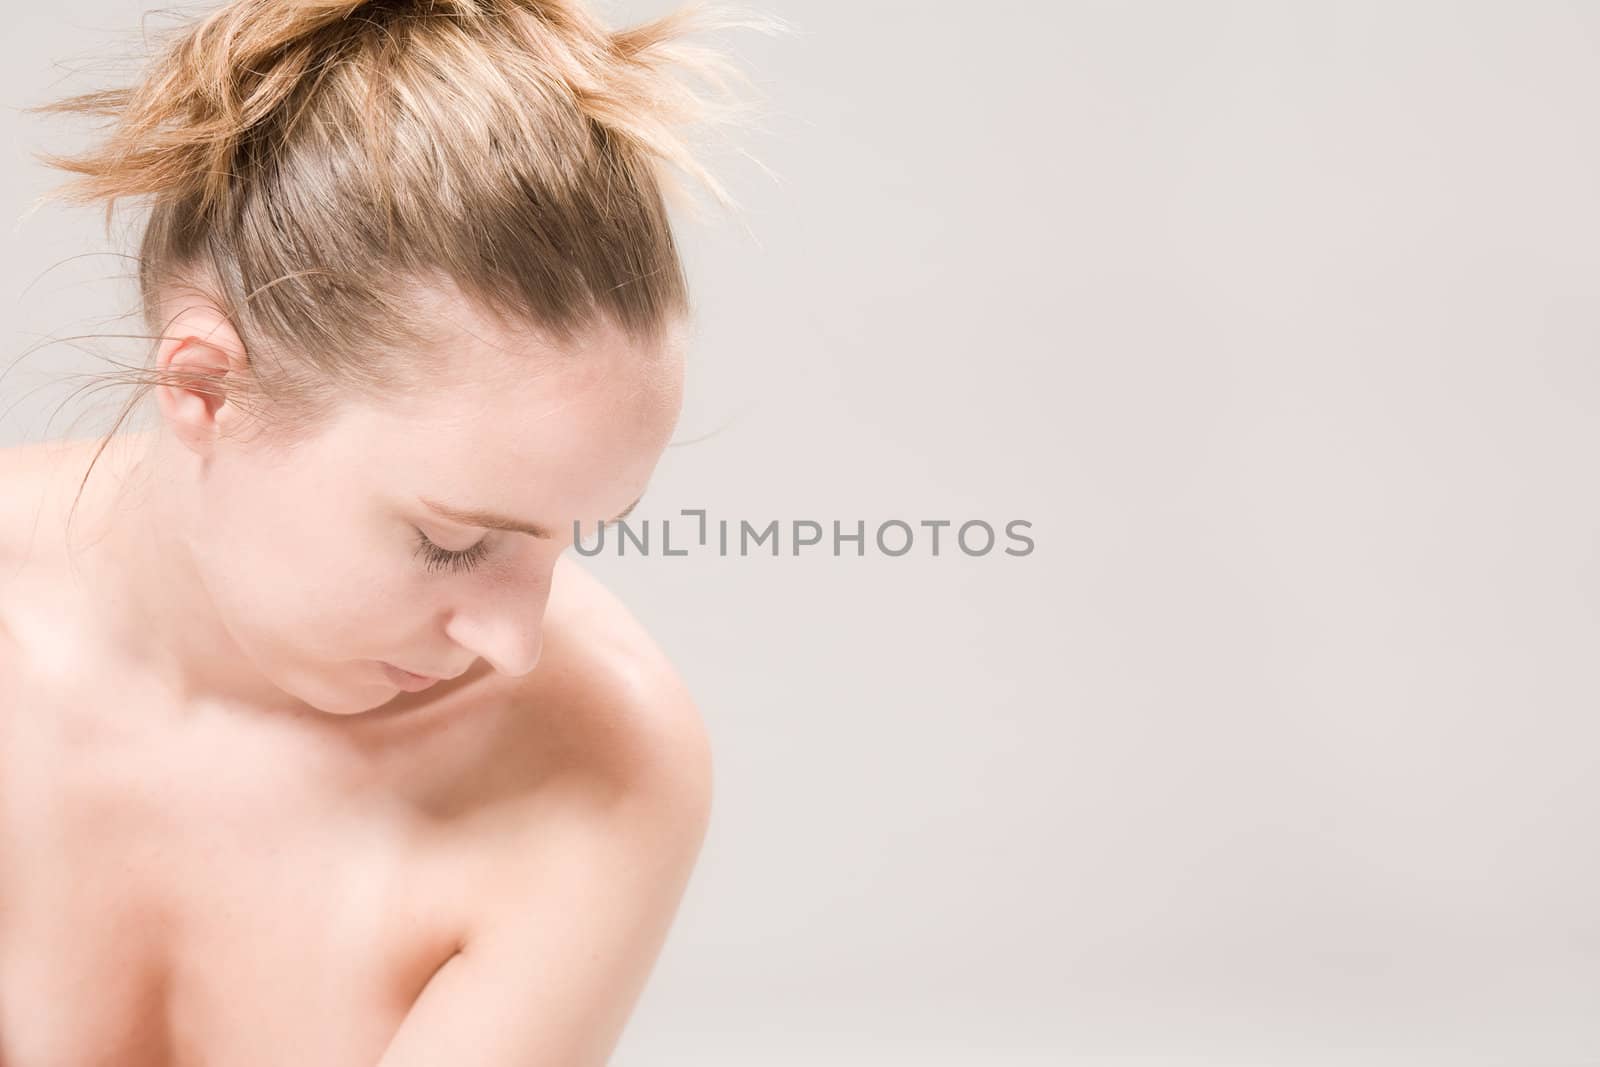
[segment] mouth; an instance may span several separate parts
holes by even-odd
[[[433,685],[442,680],[436,677],[416,674],[397,667],[385,661],[379,661],[392,684],[405,691],[412,692],[420,691]]]

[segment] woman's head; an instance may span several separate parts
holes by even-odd
[[[558,559],[576,538],[625,513],[644,492],[680,414],[683,359],[681,337],[647,350],[616,328],[598,329],[569,345],[483,320],[462,320],[459,305],[442,297],[438,342],[455,371],[434,388],[391,401],[347,400],[287,449],[245,427],[249,414],[194,390],[161,390],[162,434],[120,510],[147,531],[121,562],[152,575],[166,567],[160,595],[179,599],[162,605],[150,630],[159,634],[214,617],[220,630],[198,656],[188,633],[178,640],[215,677],[218,662],[269,679],[273,687],[324,711],[362,711],[394,696],[381,662],[435,677],[455,677],[481,658],[503,675],[521,676],[534,668],[542,651],[544,613]],[[160,356],[171,372],[209,378],[239,359],[237,342],[225,317],[200,305],[179,313],[183,338],[163,341]]]
[[[230,319],[243,345],[248,372],[226,382],[232,402],[257,409],[274,437],[290,442],[350,395],[382,400],[431,389],[452,372],[449,353],[439,349],[436,293],[457,294],[473,313],[539,332],[563,348],[599,328],[618,329],[643,348],[659,345],[690,311],[686,283],[664,205],[672,166],[703,179],[721,203],[732,203],[715,178],[698,163],[674,126],[739,110],[714,107],[670,75],[675,65],[726,83],[737,71],[715,52],[677,39],[695,25],[777,29],[780,21],[694,5],[630,30],[607,30],[574,0],[235,0],[171,34],[140,81],[130,87],[75,96],[31,110],[109,116],[114,126],[96,151],[76,158],[43,153],[45,162],[79,176],[45,197],[113,206],[122,198],[146,198],[150,208],[137,259],[144,318],[152,336],[169,337],[175,294],[210,301]],[[157,372],[131,376],[145,390],[174,383]]]
[[[425,673],[455,673],[479,655],[510,674],[532,668],[549,571],[574,522],[607,519],[641,492],[677,420],[690,299],[665,207],[671,165],[704,180],[722,204],[732,203],[673,128],[717,113],[670,73],[673,66],[703,73],[724,89],[736,71],[715,53],[677,39],[690,26],[781,29],[781,22],[692,6],[633,29],[610,31],[572,0],[235,0],[174,34],[135,86],[69,98],[34,110],[109,115],[115,122],[103,145],[81,158],[42,157],[79,177],[51,195],[79,203],[147,197],[150,211],[137,258],[144,317],[156,343],[117,425],[152,391],[159,401],[168,478],[190,479],[185,533],[201,580],[242,649],[261,668],[369,656]],[[553,538],[494,532],[470,571],[445,562],[444,550],[469,550],[485,533],[423,510],[417,499],[504,512],[548,528]]]

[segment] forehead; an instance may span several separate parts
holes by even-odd
[[[427,353],[415,362],[420,376],[404,398],[357,408],[343,421],[337,447],[370,456],[382,453],[392,469],[407,471],[436,492],[457,489],[481,500],[518,501],[518,484],[531,481],[554,487],[594,483],[606,497],[595,506],[610,506],[608,485],[643,487],[675,427],[681,407],[685,332],[680,323],[659,346],[645,347],[608,324],[561,344],[530,330],[512,330],[457,303],[444,307]]]
[[[540,424],[560,425],[571,421],[598,422],[618,431],[666,417],[675,420],[682,397],[682,350],[676,342],[647,348],[609,325],[559,343],[540,335],[447,325],[434,352],[432,380],[422,384],[403,416],[439,422],[457,421],[475,425],[489,417],[509,429],[536,432]]]

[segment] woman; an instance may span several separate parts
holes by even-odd
[[[138,86],[56,102],[41,110],[111,115],[117,121],[99,152],[50,162],[80,176],[61,194],[82,202],[149,197],[138,275],[154,346],[133,401],[155,397],[155,428],[98,442],[50,441],[0,455],[0,1065],[422,1067],[604,1064],[663,944],[706,831],[712,782],[706,736],[693,703],[661,652],[620,603],[563,552],[582,531],[626,513],[644,492],[680,413],[689,302],[662,199],[662,162],[678,162],[722,192],[670,132],[670,120],[708,112],[664,74],[666,60],[712,69],[718,57],[675,40],[697,10],[612,33],[569,0],[237,0],[178,32]]]

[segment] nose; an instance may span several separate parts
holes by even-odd
[[[538,597],[506,597],[493,604],[477,607],[464,607],[452,613],[446,625],[446,633],[453,641],[489,662],[497,672],[516,678],[532,671],[540,659],[543,642],[543,620],[547,599],[548,583],[542,583]]]
[[[476,619],[457,612],[445,629],[452,640],[488,662],[499,673],[514,677],[526,674],[533,670],[542,654],[542,619],[538,614],[529,619],[504,618],[500,619]]]

